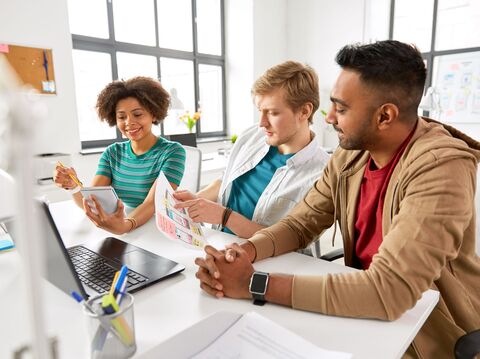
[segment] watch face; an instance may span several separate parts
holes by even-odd
[[[252,293],[265,294],[268,277],[268,275],[267,274],[259,273],[255,273],[253,274],[250,289],[251,294]]]

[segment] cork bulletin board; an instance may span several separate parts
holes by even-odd
[[[46,49],[29,47],[3,44],[0,43],[0,53],[4,54],[7,60],[17,73],[20,78],[25,84],[29,84],[43,94],[56,94],[55,78],[53,64],[53,57],[51,49]]]

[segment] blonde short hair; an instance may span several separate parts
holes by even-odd
[[[285,90],[285,100],[292,110],[297,111],[302,106],[307,103],[311,103],[314,107],[311,115],[308,120],[311,124],[313,121],[313,115],[319,107],[320,102],[319,93],[319,85],[318,76],[314,70],[310,66],[294,61],[287,61],[269,69],[254,82],[251,92],[252,96],[267,94],[277,89],[281,88]]]

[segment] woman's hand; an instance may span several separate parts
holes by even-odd
[[[123,234],[129,232],[132,228],[132,223],[125,219],[124,205],[122,201],[118,199],[117,211],[111,214],[107,214],[102,207],[99,201],[95,197],[94,195],[90,195],[90,199],[83,198],[83,204],[84,210],[88,218],[98,227],[108,231],[114,234]],[[91,200],[94,205],[93,210],[90,206],[88,202]]]
[[[74,176],[76,178],[78,178],[75,170],[71,167],[70,168],[59,166],[61,165],[56,165],[56,166],[53,173],[53,178],[55,185],[56,185],[61,188],[70,190],[76,187],[78,186],[70,176],[70,174]]]

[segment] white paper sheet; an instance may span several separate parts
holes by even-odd
[[[220,358],[224,359],[263,358],[289,359],[322,358],[335,359],[347,359],[353,356],[348,353],[324,350],[316,346],[272,321],[254,312],[250,312],[245,314],[222,335],[218,338],[209,346],[192,358],[198,359],[216,359]]]
[[[173,207],[177,202],[173,196],[174,192],[163,172],[160,172],[156,185],[155,200],[155,221],[158,229],[164,233],[170,238],[194,247],[203,248],[207,243],[200,224],[192,221],[185,209],[178,210]]]

